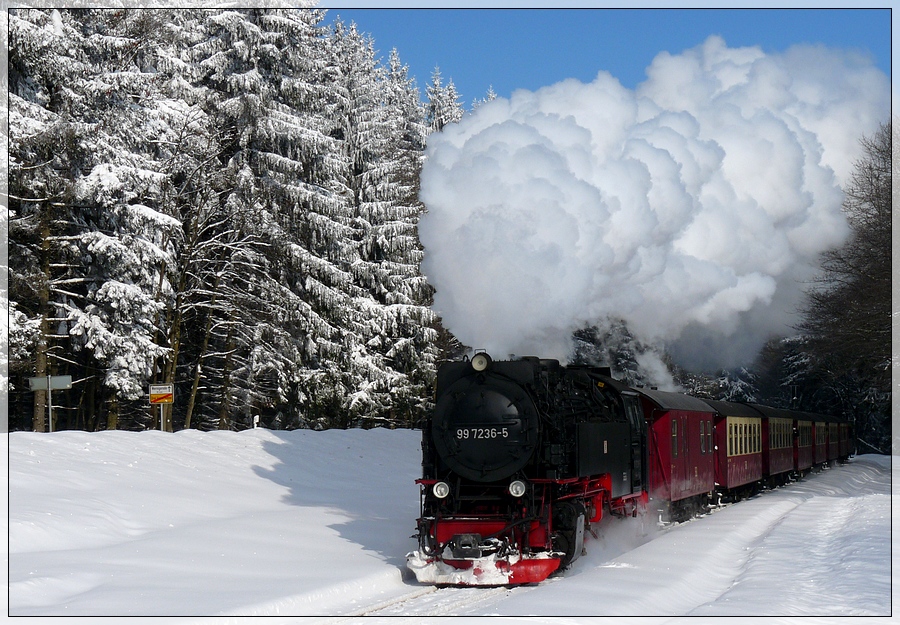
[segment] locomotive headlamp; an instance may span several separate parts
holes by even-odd
[[[492,361],[489,355],[485,353],[477,353],[472,359],[471,364],[474,370],[478,372],[481,372],[487,369],[490,365]]]
[[[445,482],[438,482],[434,484],[432,489],[433,493],[437,498],[442,499],[447,497],[450,493],[450,486]]]
[[[520,497],[524,495],[526,491],[526,486],[524,482],[520,480],[515,480],[511,482],[508,488],[509,493],[514,497]]]

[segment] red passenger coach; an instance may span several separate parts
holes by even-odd
[[[812,429],[812,465],[819,465],[836,461],[844,461],[855,452],[852,428],[851,424],[844,420],[836,417],[826,415],[809,413],[801,413],[801,418],[810,418]]]
[[[813,426],[814,416],[803,413],[799,413],[795,422],[794,453],[794,470],[801,476],[810,470],[813,464]]]
[[[828,429],[828,442],[827,457],[828,461],[836,461],[840,456],[840,424],[835,418],[829,418]]]
[[[690,514],[707,504],[709,495],[715,488],[713,429],[713,409],[703,401],[683,394],[638,388],[648,429],[648,489],[652,507],[656,504],[662,514],[672,519],[678,519]]]
[[[826,419],[823,415],[813,415],[812,433],[813,439],[813,464],[816,465],[827,462],[827,439],[828,431]]]
[[[751,403],[751,407],[762,415],[762,475],[772,486],[785,483],[795,465],[794,454],[794,425],[796,413],[789,411]]]
[[[839,424],[840,430],[839,453],[839,459],[844,460],[856,451],[853,446],[852,427],[850,423],[842,422]]]
[[[758,481],[762,478],[762,419],[760,413],[747,404],[722,401],[704,400],[715,412],[715,430],[716,460],[715,469],[716,483],[720,490],[731,491],[736,498],[741,495],[740,487],[744,487],[748,491],[754,490]]]

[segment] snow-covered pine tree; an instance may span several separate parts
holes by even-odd
[[[372,40],[359,34],[354,25],[347,27],[339,22],[335,24],[333,77],[335,97],[330,111],[336,134],[342,138],[344,167],[339,177],[348,192],[339,195],[347,201],[343,219],[351,234],[353,248],[345,250],[353,256],[339,260],[347,265],[352,280],[351,297],[347,302],[351,325],[344,337],[344,353],[352,356],[343,369],[350,374],[346,384],[352,391],[345,410],[365,424],[410,422],[421,394],[429,383],[435,360],[431,311],[425,306],[432,293],[419,271],[421,248],[416,237],[416,225],[423,208],[416,198],[417,185],[406,172],[420,170],[424,137],[418,95],[394,51],[389,70],[376,61]]]
[[[689,371],[674,365],[674,379],[684,390],[687,394],[702,398],[718,400],[741,402],[758,402],[760,395],[757,386],[757,375],[751,370],[747,368],[740,368],[728,370],[724,369],[715,374]]]
[[[10,336],[11,372],[24,378],[32,375],[43,376],[59,372],[49,360],[57,338],[54,326],[64,319],[61,297],[52,295],[53,290],[64,278],[50,268],[65,267],[65,260],[53,238],[63,236],[72,219],[65,200],[74,194],[75,173],[89,156],[84,149],[73,155],[70,146],[81,147],[84,130],[63,115],[60,92],[74,74],[76,59],[66,51],[66,35],[61,14],[57,12],[18,9],[10,12],[9,103],[10,290],[12,310]],[[31,426],[36,432],[47,429],[46,392],[33,393],[33,423],[10,423],[14,427]],[[25,392],[12,395],[11,407],[23,396],[32,401],[32,395]],[[21,416],[24,412],[22,404],[10,414]]]
[[[432,75],[432,83],[426,87],[427,102],[426,107],[426,122],[430,132],[440,132],[446,124],[458,122],[464,116],[464,110],[459,101],[459,96],[451,79],[444,85],[440,70],[437,66]]]
[[[319,75],[324,63],[324,42],[320,11],[252,10],[208,12],[202,24],[201,35],[191,50],[190,62],[201,70],[196,82],[208,90],[203,105],[216,127],[222,129],[219,156],[225,178],[231,181],[219,194],[235,242],[242,241],[266,252],[250,264],[266,270],[244,272],[242,288],[238,279],[220,294],[233,293],[231,298],[207,309],[204,324],[211,330],[194,349],[195,373],[202,370],[203,427],[240,428],[250,426],[255,415],[273,427],[295,427],[308,425],[302,413],[305,397],[302,388],[305,381],[319,376],[308,374],[307,363],[316,361],[330,345],[335,331],[305,299],[302,271],[297,271],[298,259],[304,255],[293,226],[305,203],[330,194],[317,183],[318,172],[333,140],[322,132],[320,105],[324,93]]]
[[[247,428],[256,414],[272,427],[331,427],[337,425],[411,422],[427,403],[435,359],[429,286],[417,269],[422,253],[414,232],[422,208],[416,197],[425,131],[417,90],[394,54],[389,69],[381,67],[365,37],[345,39],[343,51],[320,25],[324,13],[312,10],[14,10],[11,31],[11,252],[10,351],[17,384],[32,373],[41,355],[44,371],[72,374],[81,385],[66,398],[69,427],[150,427],[152,416],[142,395],[148,381],[175,382],[177,426]],[[353,72],[333,72],[346,53],[372,71],[355,85],[345,79]],[[35,396],[24,390],[11,399],[31,402]]]
[[[585,364],[595,366],[610,366],[613,376],[632,386],[658,386],[668,389],[675,386],[668,357],[660,348],[642,343],[632,334],[624,320],[618,319],[610,319],[575,332],[573,336],[574,347],[572,360],[573,364]]]
[[[426,209],[419,199],[419,173],[422,167],[427,130],[424,117],[425,112],[415,80],[408,76],[408,68],[402,64],[396,50],[392,50],[389,61],[384,106],[391,124],[388,144],[383,161],[383,180],[391,183],[385,195],[393,204],[394,212],[393,219],[386,222],[381,234],[383,241],[382,248],[390,251],[390,258],[400,270],[394,272],[399,276],[394,291],[404,297],[395,301],[404,315],[403,333],[386,354],[395,369],[404,373],[409,381],[405,387],[396,389],[393,414],[400,424],[410,425],[422,417],[430,404],[437,362],[441,356],[438,344],[439,321],[428,306],[432,303],[434,290],[421,273],[420,267],[424,251],[418,238],[418,221]]]
[[[37,225],[40,247],[38,308],[25,314],[43,318],[35,359],[37,374],[69,372],[85,386],[80,388],[88,398],[99,392],[110,402],[106,427],[116,427],[120,405],[137,401],[143,394],[155,360],[168,351],[156,342],[160,305],[156,295],[179,223],[158,210],[157,200],[165,184],[150,163],[155,145],[146,137],[145,108],[152,99],[155,76],[138,67],[147,26],[128,11],[28,11],[12,17],[15,39],[10,60],[16,65],[15,104],[20,112],[11,119],[11,149],[18,157],[16,224],[13,240],[28,230],[29,222]],[[18,262],[30,260],[28,250],[16,247],[14,256]],[[35,429],[40,429],[41,398],[35,400]],[[47,183],[56,188],[48,193],[34,194]],[[147,408],[132,406],[139,421]],[[43,47],[42,53],[35,55],[32,46]]]
[[[483,104],[490,102],[494,100],[499,96],[495,93],[491,84],[487,93],[484,98],[480,99],[473,100],[471,107],[472,112],[473,111]]]
[[[226,404],[223,386],[214,382],[223,362],[222,347],[229,333],[237,331],[252,318],[253,311],[264,310],[265,306],[253,286],[266,281],[267,266],[259,239],[242,227],[246,208],[228,196],[237,185],[236,173],[223,162],[223,155],[236,133],[234,125],[226,123],[216,113],[219,102],[215,92],[204,85],[206,70],[194,61],[191,53],[196,46],[206,41],[202,36],[206,12],[180,10],[172,15],[170,45],[158,46],[155,61],[156,69],[165,76],[164,92],[159,109],[168,111],[167,125],[172,131],[166,141],[167,158],[161,171],[172,181],[165,201],[182,224],[182,234],[170,272],[171,288],[164,325],[172,354],[157,369],[157,381],[174,383],[180,400],[175,407],[173,427],[217,427],[219,410]],[[198,406],[205,406],[206,412],[195,419]]]

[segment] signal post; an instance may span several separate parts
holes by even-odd
[[[171,422],[171,409],[165,410],[166,404],[170,405],[174,403],[174,384],[161,384],[157,385],[150,385],[149,390],[149,397],[150,405],[159,405],[159,415],[160,431],[172,431]]]

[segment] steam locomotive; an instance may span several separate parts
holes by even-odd
[[[775,485],[827,462],[846,459],[853,452],[850,424],[834,417],[731,402],[707,401],[683,394],[627,386],[612,378],[608,367],[563,366],[556,360],[529,358],[496,362],[484,351],[469,359],[444,363],[438,368],[435,411],[423,428],[423,477],[416,482],[420,485],[420,516],[417,521],[418,550],[407,555],[407,565],[420,582],[441,585],[513,585],[539,582],[570,565],[584,551],[584,535],[608,516],[658,515],[662,519],[683,519],[707,507],[711,500],[738,499],[768,484]]]

